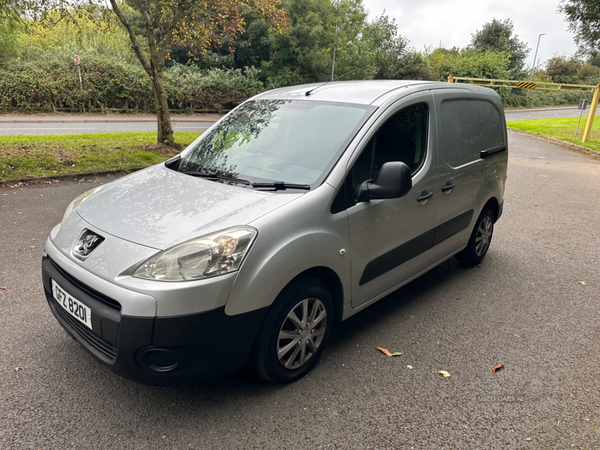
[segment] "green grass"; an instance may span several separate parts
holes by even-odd
[[[97,171],[121,170],[127,171],[152,165],[163,161],[178,153],[177,150],[156,143],[156,132],[144,132],[142,133],[113,133],[70,135],[48,135],[34,136],[30,135],[0,136],[0,183],[20,179],[34,177],[48,177]],[[176,143],[184,147],[190,144],[199,134],[195,133],[178,133],[174,134]]]
[[[587,143],[581,142],[587,121],[587,117],[582,117],[576,139],[574,136],[577,125],[578,117],[571,118],[541,119],[507,122],[508,127],[568,142],[583,146],[589,149],[600,152],[600,117],[594,119],[594,123],[590,137]]]

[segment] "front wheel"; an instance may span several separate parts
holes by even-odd
[[[333,325],[333,302],[327,288],[319,281],[309,276],[294,282],[284,289],[268,312],[254,345],[250,365],[261,377],[276,383],[289,383],[297,380],[309,372],[318,361],[328,339]]]
[[[457,260],[466,265],[477,265],[483,260],[490,246],[493,233],[495,217],[491,209],[486,208],[481,213],[476,223],[466,248],[456,255]]]

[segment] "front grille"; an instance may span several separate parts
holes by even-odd
[[[95,299],[115,308],[116,308],[120,311],[122,306],[115,300],[93,289],[82,283],[70,275],[66,272],[55,262],[50,258],[48,258],[56,270],[71,283],[81,290],[85,292],[89,295]]]
[[[46,292],[47,297],[52,304],[57,314],[72,328],[77,332],[79,336],[111,361],[115,361],[117,354],[117,348],[107,341],[96,334],[90,329],[67,313],[54,299],[50,293]]]

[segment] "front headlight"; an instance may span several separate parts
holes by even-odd
[[[65,212],[61,223],[63,223],[67,218],[77,207],[82,201],[96,192],[104,188],[107,185],[102,185],[85,192],[72,201],[67,208]]]
[[[135,277],[152,280],[173,282],[196,280],[220,275],[237,271],[257,234],[257,230],[250,227],[238,226],[193,239],[156,254],[137,268],[133,275]]]

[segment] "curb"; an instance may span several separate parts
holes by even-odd
[[[525,135],[540,139],[578,152],[586,154],[592,157],[600,159],[600,152],[592,150],[588,148],[579,145],[564,141],[558,139],[536,134],[529,132],[509,127],[507,127],[511,132],[515,132],[519,134]]]
[[[26,116],[4,117],[0,116],[0,123],[87,123],[110,122],[157,122],[156,116],[95,116],[88,117],[86,116],[76,116],[72,117],[60,116],[46,116],[42,117],[36,116]],[[205,115],[178,117],[171,117],[171,123],[192,122],[202,122],[213,123],[220,119],[222,115],[215,114],[213,115]]]
[[[70,174],[63,174],[50,177],[30,177],[4,181],[0,182],[0,188],[10,187],[11,185],[34,184],[46,183],[56,181],[77,181],[76,178],[84,178],[90,176],[94,176],[96,177],[101,176],[121,174],[125,175],[145,168],[150,166],[141,166],[139,167],[134,167],[127,169],[119,169],[99,171],[94,171]]]

